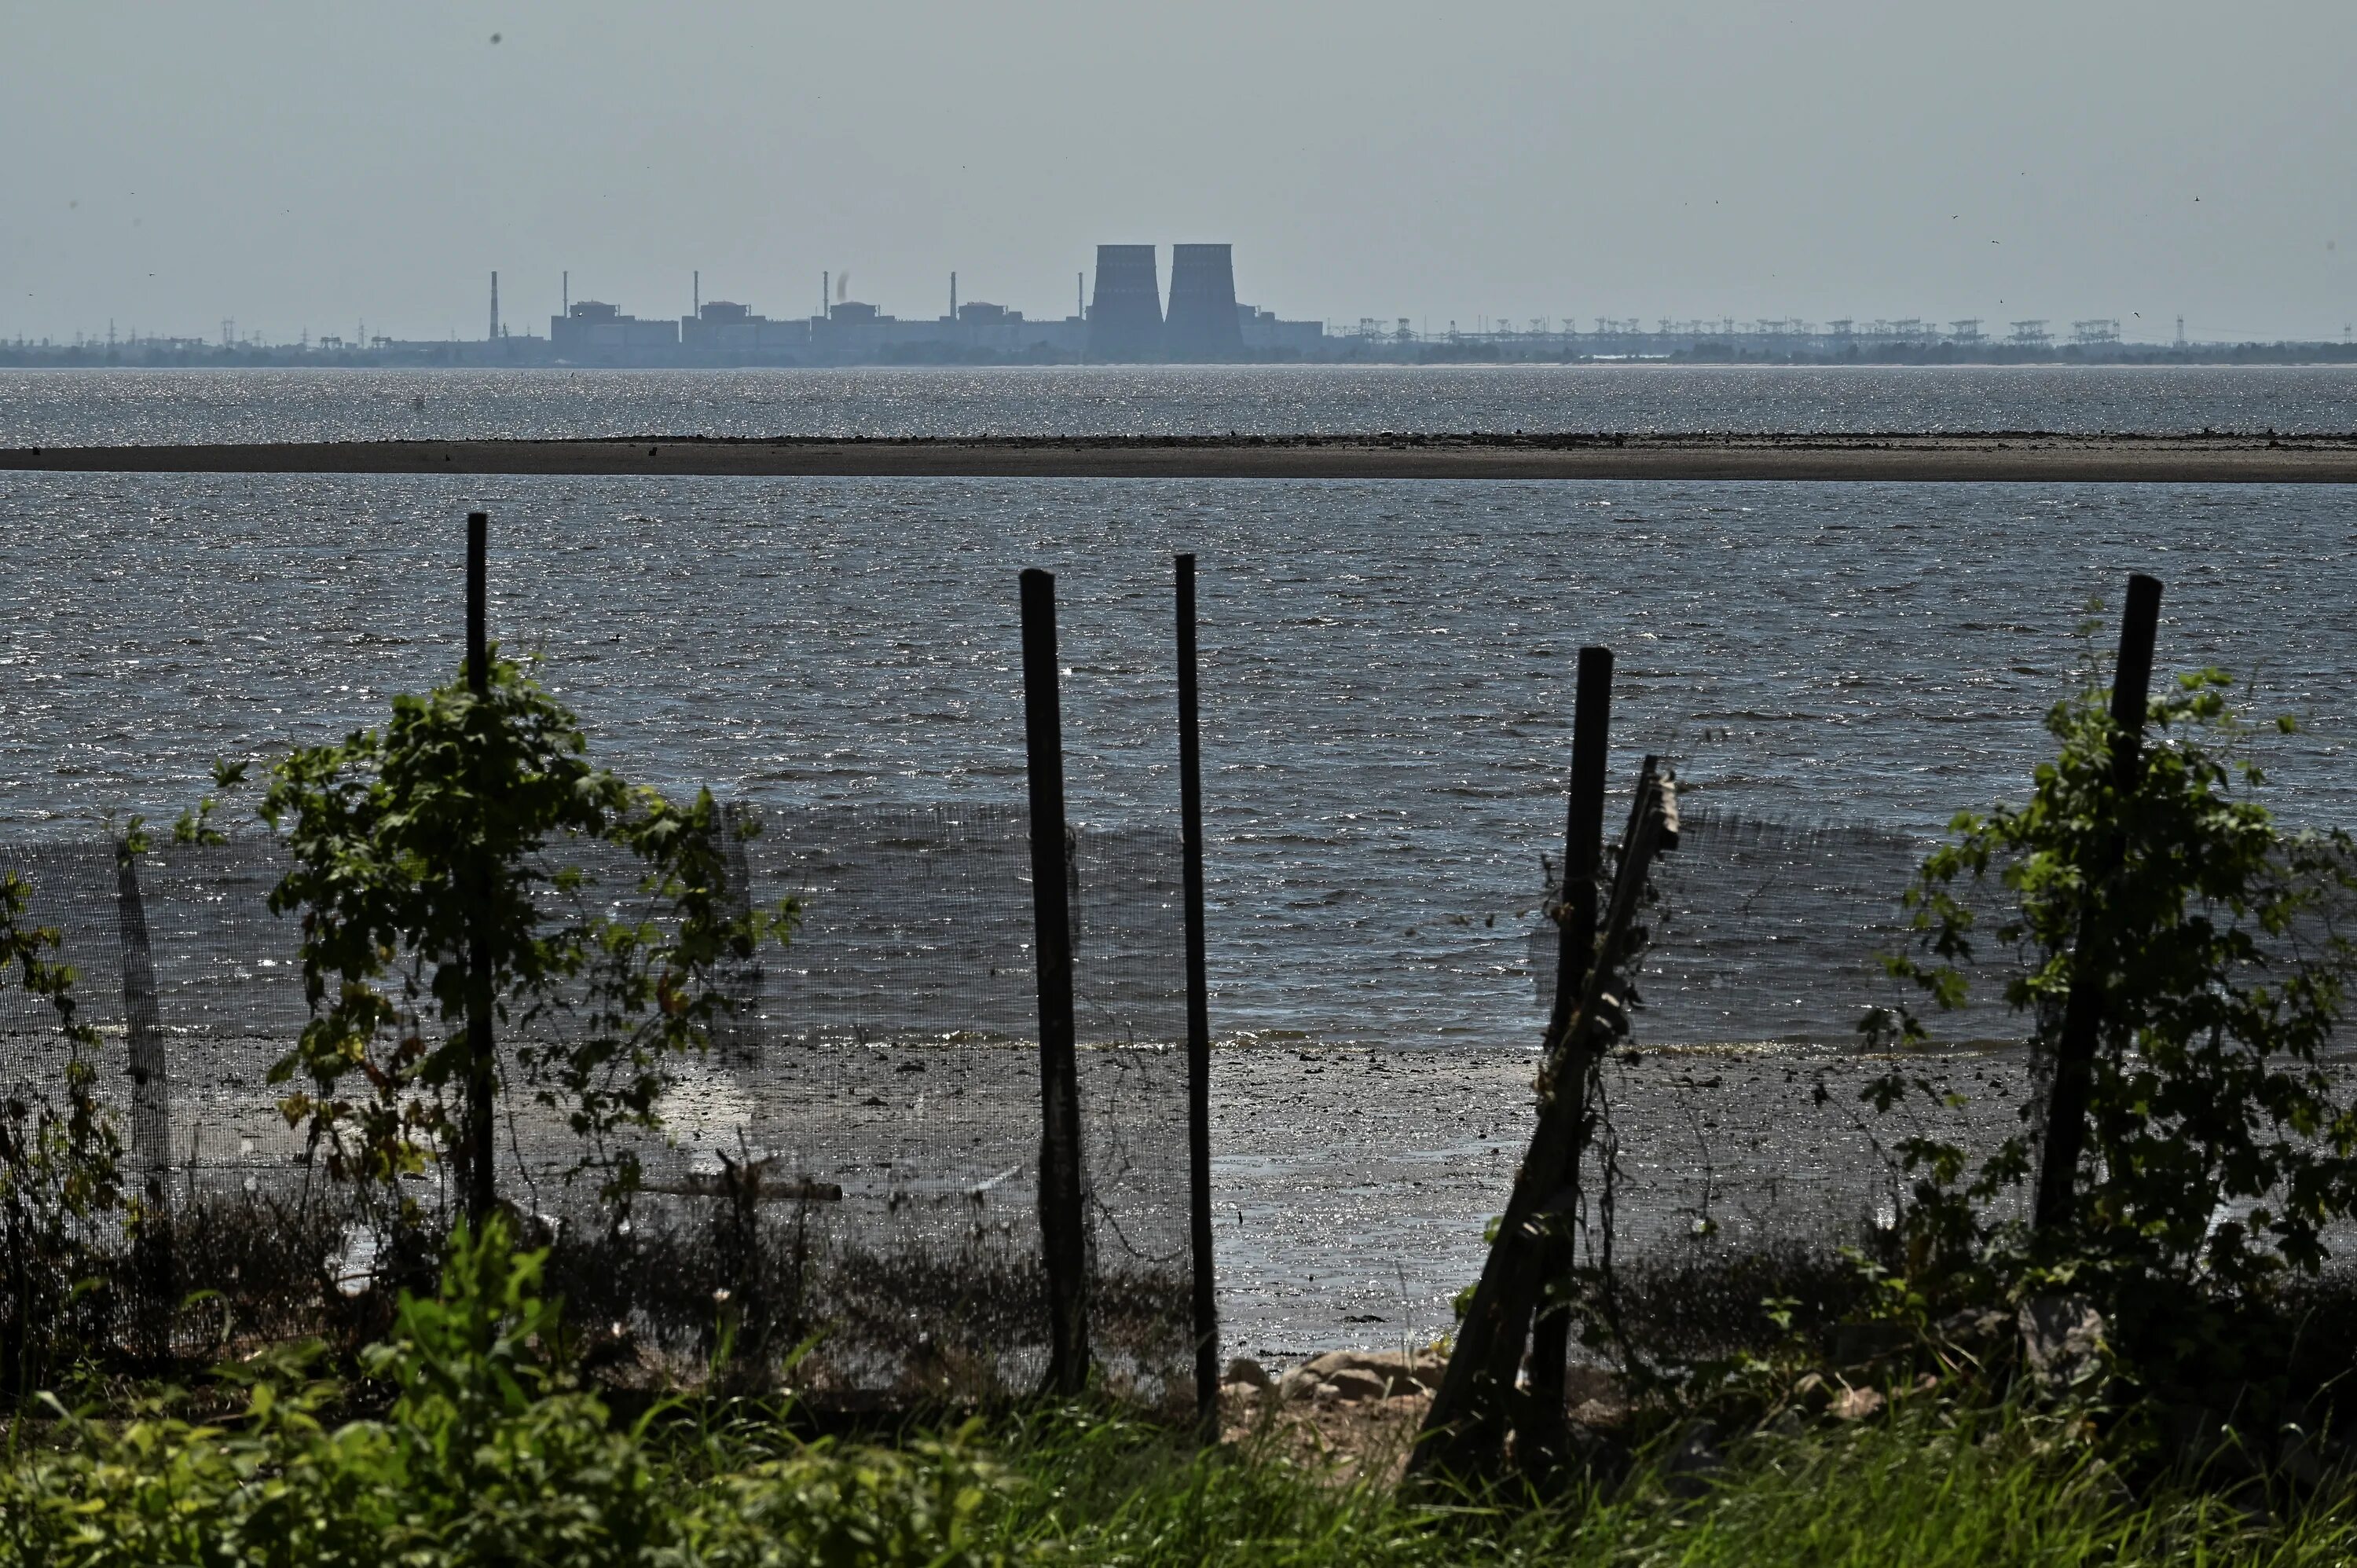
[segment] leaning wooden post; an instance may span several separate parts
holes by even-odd
[[[1076,1065],[1072,960],[1053,575],[1032,568],[1020,575],[1020,591],[1043,1127],[1039,1197],[1050,1318],[1049,1391],[1069,1397],[1084,1391],[1089,1366],[1088,1269]]]
[[[1207,1441],[1218,1438],[1220,1373],[1211,1202],[1209,1094],[1210,1051],[1196,628],[1195,556],[1189,553],[1176,555],[1176,617],[1187,1002],[1188,1118],[1192,1302],[1199,1427]]]
[[[2076,1171],[2084,1148],[2085,1121],[2094,1058],[2103,1026],[2104,993],[2115,961],[2101,907],[2126,854],[2125,830],[2115,813],[2114,829],[2095,852],[2096,863],[2083,868],[2082,909],[2070,987],[2056,1050],[2033,1208],[2034,1229],[2050,1231],[2068,1224],[2074,1211]],[[2147,717],[2162,584],[2147,575],[2131,575],[2116,657],[2110,714],[2113,725],[2111,789],[2115,802],[2125,802],[2138,780],[2141,738]]]
[[[467,1006],[468,1071],[466,1113],[466,1211],[478,1235],[492,1211],[496,1197],[493,1152],[495,1145],[494,1101],[496,1086],[493,1028],[493,966],[490,926],[493,875],[481,848],[471,875]],[[479,511],[468,514],[467,573],[467,676],[469,692],[479,707],[469,727],[477,730],[479,748],[487,740],[490,725],[482,707],[490,699],[490,671],[486,621],[488,514]],[[476,783],[478,813],[488,815],[490,781],[481,775],[479,750]]]
[[[137,1317],[141,1354],[160,1359],[168,1355],[173,1270],[167,1178],[170,1164],[170,1092],[156,981],[135,852],[129,838],[116,842],[118,939],[122,967],[129,1075],[132,1082],[131,1162],[141,1205],[141,1219],[133,1252],[139,1289]]]
[[[1558,927],[1557,975],[1547,1035],[1547,1056],[1566,1037],[1585,980],[1596,959],[1598,876],[1601,869],[1613,654],[1606,647],[1588,645],[1579,649],[1561,897],[1555,912]],[[1527,1402],[1531,1423],[1521,1456],[1525,1469],[1535,1475],[1558,1465],[1563,1450],[1570,1316],[1566,1311],[1544,1311],[1544,1301],[1532,1335]],[[1558,1234],[1540,1249],[1542,1285],[1559,1276],[1574,1259],[1566,1235]]]
[[[1598,947],[1564,1037],[1554,1045],[1539,1076],[1536,1123],[1448,1364],[1407,1466],[1410,1477],[1438,1476],[1470,1480],[1494,1475],[1511,1422],[1515,1374],[1523,1363],[1541,1283],[1534,1262],[1539,1249],[1577,1206],[1577,1174],[1588,1133],[1587,1090],[1604,1051],[1623,1025],[1627,983],[1620,971],[1640,956],[1643,941],[1636,927],[1652,858],[1678,842],[1674,785],[1650,756],[1641,771]]]

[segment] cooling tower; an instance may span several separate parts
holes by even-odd
[[[1097,250],[1094,297],[1089,313],[1088,354],[1093,360],[1132,361],[1162,358],[1163,325],[1155,251],[1153,245],[1100,245]]]
[[[1243,346],[1230,244],[1175,244],[1168,314],[1165,328],[1167,357],[1176,360],[1201,362],[1234,360],[1242,355]]]

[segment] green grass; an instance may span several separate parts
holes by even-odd
[[[2225,1498],[2186,1488],[2135,1498],[2093,1456],[2018,1414],[2000,1412],[1955,1427],[1929,1417],[1739,1444],[1730,1464],[1697,1497],[1675,1498],[1652,1466],[1611,1496],[1581,1496],[1545,1506],[1413,1507],[1380,1483],[1340,1484],[1261,1444],[1200,1456],[1118,1423],[1049,1423],[1011,1436],[1001,1451],[1019,1481],[993,1539],[1012,1556],[1105,1564],[1388,1565],[1509,1563],[1694,1565],[1970,1564],[2322,1563],[2357,1561],[2357,1519],[2345,1495],[2312,1499],[2283,1520],[2256,1520]]]
[[[2084,1447],[2063,1442],[2053,1425],[2006,1412],[1948,1426],[1933,1415],[1743,1442],[1698,1495],[1677,1496],[1652,1466],[1609,1494],[1436,1506],[1407,1501],[1381,1481],[1346,1480],[1271,1437],[1201,1453],[1165,1430],[1093,1412],[1041,1413],[939,1439],[878,1446],[802,1442],[759,1407],[674,1412],[670,1422],[619,1432],[590,1419],[579,1396],[556,1396],[489,1423],[464,1449],[442,1450],[392,1420],[314,1428],[286,1409],[199,1428],[154,1417],[18,1431],[0,1466],[0,1563],[121,1568],[163,1563],[724,1565],[1107,1564],[1318,1568],[1327,1564],[1803,1565],[2158,1563],[2322,1564],[2357,1561],[2357,1516],[2345,1491],[2248,1512],[2230,1498],[2179,1486],[2133,1498]]]
[[[539,1288],[544,1255],[514,1253],[497,1221],[480,1241],[456,1240],[436,1296],[404,1299],[390,1335],[362,1353],[365,1384],[323,1375],[323,1346],[228,1366],[202,1394],[117,1393],[81,1412],[49,1400],[17,1410],[0,1438],[0,1568],[549,1565],[571,1568],[963,1568],[1064,1563],[1300,1568],[1509,1563],[1658,1565],[2316,1563],[2357,1562],[2357,1487],[2208,1489],[2179,1480],[2133,1492],[2063,1418],[2015,1409],[1964,1411],[1926,1395],[1900,1401],[1884,1421],[1740,1439],[1708,1479],[1674,1484],[1658,1463],[1640,1462],[1624,1484],[1554,1499],[1410,1500],[1386,1484],[1383,1455],[1363,1455],[1358,1479],[1275,1427],[1211,1452],[1134,1415],[1088,1409],[1020,1412],[950,1434],[877,1444],[805,1441],[773,1404],[705,1395],[622,1421],[549,1358],[560,1322]]]

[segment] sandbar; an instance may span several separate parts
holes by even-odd
[[[624,438],[299,442],[263,444],[78,446],[0,448],[0,469],[107,472],[304,473],[1274,480],[1616,480],[2044,483],[2357,483],[2357,435],[2066,434],[1989,431],[1968,434],[1737,435],[1691,435],[1587,434],[737,438],[654,435]]]

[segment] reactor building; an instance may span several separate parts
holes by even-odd
[[[1280,335],[1299,341],[1303,334],[1275,332],[1274,315],[1238,306],[1231,245],[1224,243],[1174,243],[1168,304],[1165,313],[1158,285],[1156,246],[1114,243],[1098,247],[1094,295],[1087,314],[1087,356],[1096,361],[1228,362],[1277,348]]]
[[[1061,318],[1031,318],[998,304],[958,298],[955,274],[949,275],[948,315],[901,317],[861,300],[833,300],[814,316],[770,318],[731,300],[694,299],[694,314],[676,318],[638,318],[602,300],[568,301],[536,356],[559,364],[661,366],[920,364],[934,363],[1217,362],[1318,359],[1331,347],[1321,321],[1289,321],[1237,301],[1231,244],[1183,243],[1173,245],[1167,314],[1154,244],[1112,244],[1097,246],[1093,292],[1084,308]],[[532,339],[507,338],[495,329],[491,340],[506,362],[534,357]]]

